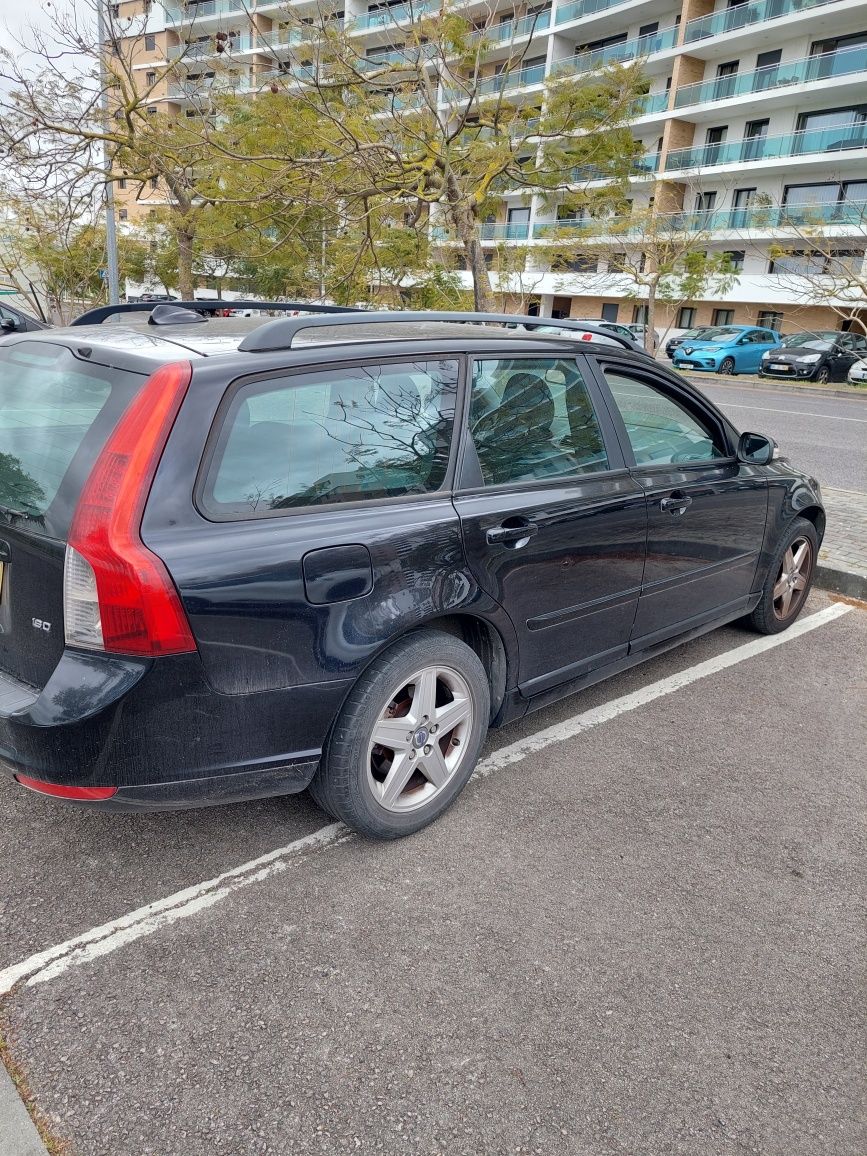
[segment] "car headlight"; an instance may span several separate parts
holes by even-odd
[[[814,354],[809,354],[800,356],[795,360],[799,364],[813,364],[818,362],[823,355],[816,353]]]
[[[762,355],[762,360],[764,361],[768,360],[773,356],[772,351],[768,350],[770,351],[765,351]]]

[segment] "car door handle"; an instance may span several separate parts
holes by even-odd
[[[486,541],[491,545],[523,542],[538,533],[538,526],[530,521],[519,525],[502,525],[488,529],[486,533]]]
[[[669,512],[673,516],[678,516],[683,514],[692,503],[692,498],[684,494],[675,493],[670,496],[660,500],[660,510]]]

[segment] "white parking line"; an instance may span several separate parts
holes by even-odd
[[[822,414],[806,411],[796,411],[788,409],[769,408],[768,406],[753,406],[720,401],[719,406],[726,409],[737,408],[752,410],[768,413],[776,413],[786,416],[790,415],[811,416],[826,420],[854,422],[867,425],[867,419]]]
[[[313,855],[344,842],[353,835],[343,824],[335,823],[211,879],[187,888],[34,955],[0,972],[0,995],[6,994],[23,979],[30,986],[54,979],[70,969],[94,960],[149,934],[215,905],[236,891],[285,870]],[[497,750],[479,762],[473,778],[480,778],[553,744],[571,739],[592,728],[718,672],[791,641],[848,613],[853,607],[838,602],[796,623],[783,634],[759,638],[521,739]]]

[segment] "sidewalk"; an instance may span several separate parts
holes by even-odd
[[[867,600],[867,494],[824,487],[822,491],[827,511],[827,532],[819,554],[819,563],[816,574],[816,585],[853,598]]]

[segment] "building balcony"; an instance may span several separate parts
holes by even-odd
[[[747,138],[696,147],[673,150],[667,154],[665,172],[692,170],[778,159],[833,154],[834,160],[841,154],[852,151],[867,149],[867,123],[853,124],[833,128],[798,131],[783,135]]]
[[[836,0],[753,0],[753,2],[740,4],[687,22],[684,35],[684,46],[708,38],[722,35],[768,21],[795,14],[810,9],[825,6],[836,2]]]
[[[842,230],[862,226],[867,219],[867,201],[845,201],[831,204],[802,204],[790,206],[757,206],[733,209],[659,214],[656,219],[660,229],[668,228],[672,233],[743,232],[775,233],[793,228],[834,230],[837,226]],[[583,239],[606,236],[640,236],[647,219],[622,216],[603,218],[573,218],[534,223],[531,231],[532,239],[549,239],[564,230],[583,233]]]
[[[675,109],[693,105],[715,102],[755,93],[781,89],[785,87],[822,81],[834,77],[847,76],[867,72],[867,46],[863,45],[767,67],[750,72],[719,77],[709,81],[677,88],[674,104]]]
[[[516,21],[511,19],[473,34],[472,39],[495,45],[506,43],[529,36],[536,32],[549,29],[551,14],[550,9],[526,16]]]
[[[629,0],[574,0],[574,2],[557,9],[555,24],[560,25],[625,4]]]
[[[198,2],[189,3],[176,7],[165,7],[167,25],[188,24],[212,17],[232,16],[245,13],[253,6],[246,0],[198,0]]]
[[[417,2],[398,5],[361,15],[347,22],[352,31],[366,31],[377,30],[388,27],[389,25],[413,21],[424,15],[437,11],[440,5],[435,0],[417,0]]]
[[[679,29],[677,25],[659,32],[629,40],[600,49],[579,54],[569,61],[555,65],[561,74],[584,73],[614,63],[619,63],[642,59],[650,55],[675,47]]]
[[[500,94],[498,93],[516,88],[532,86],[543,83],[546,69],[544,64],[540,64],[500,74],[481,80],[478,85],[478,95]]]
[[[478,227],[478,236],[483,242],[510,241],[526,241],[530,234],[530,222],[514,222],[502,223],[486,222]]]

